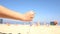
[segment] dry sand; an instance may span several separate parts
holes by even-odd
[[[24,34],[60,34],[60,26],[49,26],[44,25],[42,26],[43,25],[39,26],[32,25],[34,26],[26,25],[19,25],[21,24],[17,25],[11,24],[9,26],[5,24],[0,24],[0,32],[4,33],[8,33],[17,34],[19,33]]]

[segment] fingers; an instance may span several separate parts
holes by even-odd
[[[27,18],[28,17],[32,17],[30,18],[34,17],[35,13],[31,11],[31,12],[26,13]]]
[[[25,16],[25,21],[32,21],[34,17],[35,13],[33,11],[29,11],[31,12],[28,12],[24,14]]]
[[[27,16],[25,14],[24,21],[32,21],[33,17]]]
[[[25,21],[32,21],[33,18],[29,17],[26,17]]]
[[[34,17],[34,15],[30,16],[32,15],[29,16],[29,15],[25,18],[27,18],[27,21],[32,21],[32,20]]]

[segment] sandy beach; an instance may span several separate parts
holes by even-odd
[[[23,25],[17,24],[19,25],[11,24],[9,26],[5,24],[0,24],[0,32],[5,33],[9,34],[8,33],[16,34],[20,33],[21,34],[60,34],[60,26],[51,26],[43,25],[39,26],[31,25],[33,26],[27,25]]]

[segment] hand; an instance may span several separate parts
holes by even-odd
[[[31,11],[26,13],[22,16],[24,16],[23,21],[32,21],[32,20],[34,17],[34,12]]]

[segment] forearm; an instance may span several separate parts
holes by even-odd
[[[22,17],[23,15],[16,12],[8,9],[2,6],[0,6],[0,17],[9,18],[13,19],[22,20]]]

